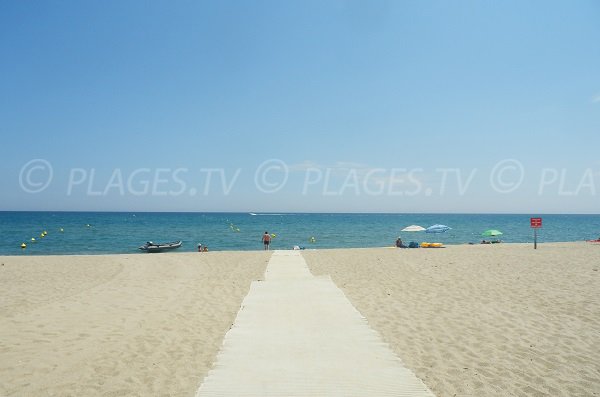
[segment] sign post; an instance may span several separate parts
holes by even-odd
[[[530,218],[530,227],[534,229],[534,249],[537,249],[537,229],[541,228],[542,226],[542,218]]]

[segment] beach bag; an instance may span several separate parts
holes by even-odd
[[[419,243],[415,242],[410,242],[408,246],[410,248],[419,248]]]

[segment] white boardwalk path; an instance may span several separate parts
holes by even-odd
[[[411,372],[380,338],[329,277],[313,277],[299,251],[275,251],[268,264],[264,281],[252,283],[249,293],[245,298],[233,326],[226,335],[215,366],[209,373],[195,396],[362,396],[434,396],[432,392]]]

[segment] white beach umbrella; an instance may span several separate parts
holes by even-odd
[[[425,228],[417,225],[410,225],[401,230],[401,231],[406,232],[415,232],[427,230]]]

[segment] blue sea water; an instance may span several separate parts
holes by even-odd
[[[506,242],[533,242],[533,233],[529,226],[530,215],[518,214],[377,214],[301,213],[271,214],[227,213],[158,213],[58,212],[0,212],[0,255],[96,254],[141,252],[136,249],[146,241],[163,242],[182,240],[184,245],[177,251],[195,251],[198,243],[206,244],[211,251],[226,250],[262,250],[261,238],[265,230],[276,235],[272,243],[273,249],[289,249],[296,245],[311,248],[379,247],[392,245],[398,235],[405,241],[418,241],[441,242],[445,244],[461,244],[480,241],[482,231],[489,229],[497,229],[503,232],[501,239]],[[543,227],[538,234],[538,242],[577,241],[600,237],[600,215],[543,215]],[[409,233],[399,231],[412,223],[426,227],[435,224],[450,225],[451,230],[443,234]],[[26,249],[19,248],[22,242],[28,243]],[[39,237],[43,231],[49,232],[45,237]],[[316,242],[309,242],[312,236]]]

